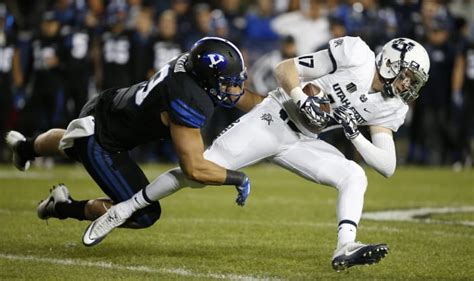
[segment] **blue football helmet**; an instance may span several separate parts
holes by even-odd
[[[230,108],[236,104],[244,92],[244,83],[247,78],[246,68],[245,67],[243,57],[240,51],[234,44],[227,40],[217,37],[205,37],[196,42],[190,51],[188,60],[186,63],[186,71],[191,74],[198,83],[211,97],[218,105]],[[228,87],[240,87],[240,93],[234,93],[229,91]]]

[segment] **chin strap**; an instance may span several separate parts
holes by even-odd
[[[393,88],[393,83],[396,78],[390,80],[382,78],[384,81],[382,90],[382,94],[390,98],[392,98],[396,95]]]

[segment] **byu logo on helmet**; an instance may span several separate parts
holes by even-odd
[[[219,65],[221,62],[225,62],[225,57],[219,54],[213,53],[212,54],[208,54],[207,57],[208,58],[210,62],[209,67],[211,68],[215,68],[216,65],[218,69],[219,68],[224,67]]]

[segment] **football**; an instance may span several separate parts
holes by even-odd
[[[321,97],[326,94],[321,92],[320,88],[317,86],[311,83],[307,83],[302,89],[305,94],[309,96],[316,96]],[[330,104],[322,104],[320,107],[324,112],[329,113],[330,113]]]

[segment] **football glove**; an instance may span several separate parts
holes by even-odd
[[[321,109],[321,104],[329,104],[329,99],[325,96],[321,97],[313,96],[309,96],[306,100],[302,101],[298,101],[297,105],[300,111],[306,119],[311,125],[315,126],[320,129],[325,128],[330,120],[330,115]]]
[[[333,114],[335,121],[343,127],[344,133],[347,139],[351,140],[357,137],[360,133],[357,127],[357,125],[353,111],[348,108],[344,106],[338,106],[333,112]]]
[[[236,189],[238,193],[236,200],[236,203],[240,206],[244,206],[248,197],[250,193],[251,187],[250,182],[248,177],[246,177],[244,181],[240,186],[236,186]]]

